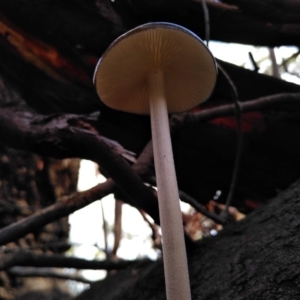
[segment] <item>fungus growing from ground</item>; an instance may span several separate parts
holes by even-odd
[[[163,243],[163,253],[167,300],[187,300],[191,299],[183,228],[170,134],[168,114],[186,111],[198,105],[209,97],[215,85],[217,72],[214,58],[204,44],[195,34],[180,26],[168,23],[149,23],[138,27],[126,33],[113,42],[99,61],[94,76],[94,81],[98,95],[105,104],[114,109],[139,114],[150,114],[159,206]]]

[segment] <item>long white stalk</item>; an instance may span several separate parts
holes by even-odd
[[[153,146],[159,206],[163,243],[163,254],[165,275],[167,300],[191,300],[189,278],[188,273],[186,251],[185,246],[182,220],[182,216],[180,208],[178,190],[171,142],[167,106],[164,90],[164,73],[160,70],[154,70],[149,77],[149,83],[150,93],[149,97]]]

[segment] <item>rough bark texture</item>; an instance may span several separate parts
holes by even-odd
[[[300,261],[299,253],[300,249],[300,183],[299,181],[287,190],[281,193],[274,199],[239,223],[227,225],[225,229],[215,237],[207,238],[197,244],[194,250],[188,253],[193,300],[225,300],[230,299],[249,300],[274,299],[295,300],[300,298],[300,271],[298,266]],[[87,299],[92,300],[130,300],[134,299],[165,300],[163,268],[161,262],[149,263],[143,266],[138,265],[132,268],[110,276],[105,280],[95,284],[75,300]],[[118,284],[111,286],[111,282]]]

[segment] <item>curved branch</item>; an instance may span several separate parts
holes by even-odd
[[[57,115],[51,116],[33,115],[27,112],[14,112],[8,109],[2,109],[0,112],[0,140],[9,146],[24,150],[28,150],[45,156],[49,156],[57,158],[67,158],[76,157],[88,159],[98,163],[113,180],[118,186],[130,199],[133,205],[144,210],[159,224],[159,219],[157,199],[150,188],[146,187],[140,178],[123,158],[114,145],[107,140],[96,133],[86,129],[82,125],[82,117],[74,115]]]

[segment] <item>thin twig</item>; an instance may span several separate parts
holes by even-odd
[[[189,204],[193,207],[199,212],[212,220],[219,224],[225,224],[224,219],[221,217],[211,212],[205,208],[200,204],[193,198],[184,192],[179,190],[179,195],[181,200]]]
[[[253,56],[252,52],[250,52],[248,53],[249,57],[249,58],[254,68],[254,72],[258,72],[259,70],[259,68]]]
[[[205,24],[205,38],[207,46],[207,47],[209,46],[210,36],[210,24],[209,11],[205,0],[201,0],[203,11],[204,18]]]
[[[122,235],[122,211],[123,201],[119,200],[121,199],[116,199],[115,204],[115,213],[114,232],[114,244],[112,252],[112,255],[116,257],[117,251],[119,247]]]
[[[105,214],[102,200],[101,203],[101,211],[103,223],[103,227],[102,230],[103,228],[104,240],[104,247],[107,260],[108,259],[110,259],[110,254],[108,248],[108,232],[107,223],[105,218]]]
[[[225,76],[231,88],[232,97],[234,104],[238,128],[237,133],[237,142],[236,155],[235,159],[233,172],[230,186],[226,201],[225,208],[224,213],[225,211],[225,220],[227,220],[228,216],[228,210],[230,205],[231,205],[236,186],[237,185],[238,175],[240,169],[243,146],[242,120],[242,112],[240,103],[238,100],[238,95],[237,90],[234,83],[233,82],[230,77],[220,64],[218,66],[219,68]]]
[[[145,212],[141,210],[139,210],[139,211],[143,218],[146,223],[148,224],[152,231],[152,238],[155,248],[160,249],[161,251],[162,247],[161,238],[161,234],[159,233],[159,229],[158,225],[157,225],[150,220],[149,219]]]

